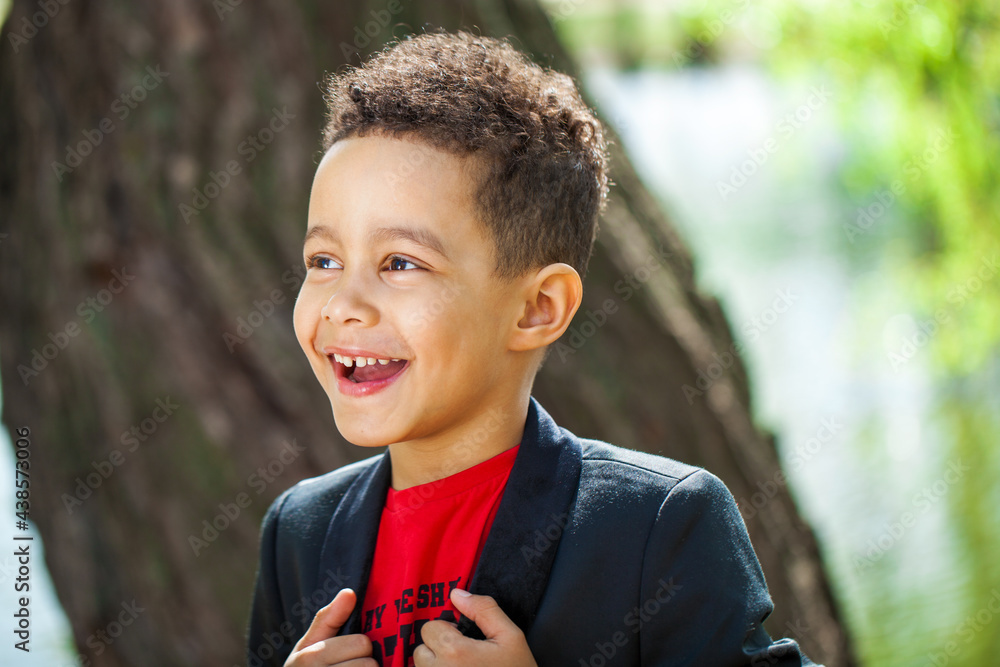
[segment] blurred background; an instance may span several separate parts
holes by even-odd
[[[885,667],[997,665],[1000,652],[1000,220],[1000,6],[984,1],[565,0],[426,3],[415,0],[327,3],[116,3],[2,2],[0,224],[4,438],[29,425],[33,461],[32,532],[48,549],[34,561],[32,654],[0,645],[0,663],[23,665],[225,665],[240,661],[259,521],[270,500],[297,480],[372,454],[343,443],[290,329],[309,186],[319,153],[321,74],[362,58],[393,39],[442,25],[507,37],[543,64],[572,73],[615,136],[612,197],[585,286],[588,298],[567,338],[569,353],[551,355],[534,392],[560,423],[578,433],[704,465],[724,478],[740,505],[778,606],[767,629],[800,640],[817,662]],[[212,538],[205,525],[262,469],[268,482],[251,507]],[[14,609],[14,558],[0,556],[0,605]],[[310,452],[286,466],[274,463],[288,440],[311,443]],[[614,297],[623,311],[598,327],[586,315]],[[13,475],[2,474],[0,504],[14,516]],[[0,446],[0,466],[12,471],[16,447],[9,439]],[[127,627],[112,625],[133,600],[143,609]],[[117,449],[124,461],[90,481]],[[230,160],[241,169],[222,184]]]

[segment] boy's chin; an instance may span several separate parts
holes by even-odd
[[[350,444],[364,448],[375,448],[389,446],[391,442],[381,439],[377,440],[373,439],[361,439],[350,437],[342,432],[341,434]]]
[[[349,443],[359,447],[372,448],[388,446],[394,441],[389,434],[383,422],[365,424],[355,418],[343,416],[339,417],[335,410],[333,414],[336,426],[342,437]]]

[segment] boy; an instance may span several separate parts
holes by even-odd
[[[606,148],[601,128],[568,77],[535,66],[504,41],[440,31],[404,40],[359,67],[328,78],[324,155],[313,182],[304,250],[307,273],[294,309],[295,334],[329,398],[337,428],[349,442],[364,447],[388,446],[388,451],[296,485],[276,499],[263,521],[259,570],[249,628],[248,665],[387,667],[811,664],[790,640],[772,642],[760,625],[773,607],[734,498],[717,478],[700,468],[578,437],[558,426],[530,394],[548,346],[567,329],[582,300],[582,283],[608,186]]]

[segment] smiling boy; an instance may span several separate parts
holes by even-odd
[[[608,187],[606,147],[601,127],[568,77],[533,65],[506,42],[462,33],[428,33],[388,48],[362,66],[328,78],[324,152],[312,186],[304,248],[307,273],[294,309],[295,334],[331,404],[336,427],[347,441],[362,447],[388,447],[385,452],[296,485],[276,500],[263,520],[260,562],[248,637],[248,665],[517,666],[546,665],[687,665],[810,664],[790,639],[772,643],[760,624],[773,607],[733,498],[718,479],[701,469],[577,436],[557,425],[530,394],[548,349],[568,327],[582,300],[582,283]]]

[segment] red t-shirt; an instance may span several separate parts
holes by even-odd
[[[490,529],[518,449],[517,445],[491,458],[445,478],[399,491],[389,488],[381,518],[372,567],[362,609],[362,632],[372,640],[374,658],[384,667],[413,667],[413,650],[423,642],[419,631],[428,620],[439,619],[457,622],[460,616],[449,599],[453,588],[467,589]]]

